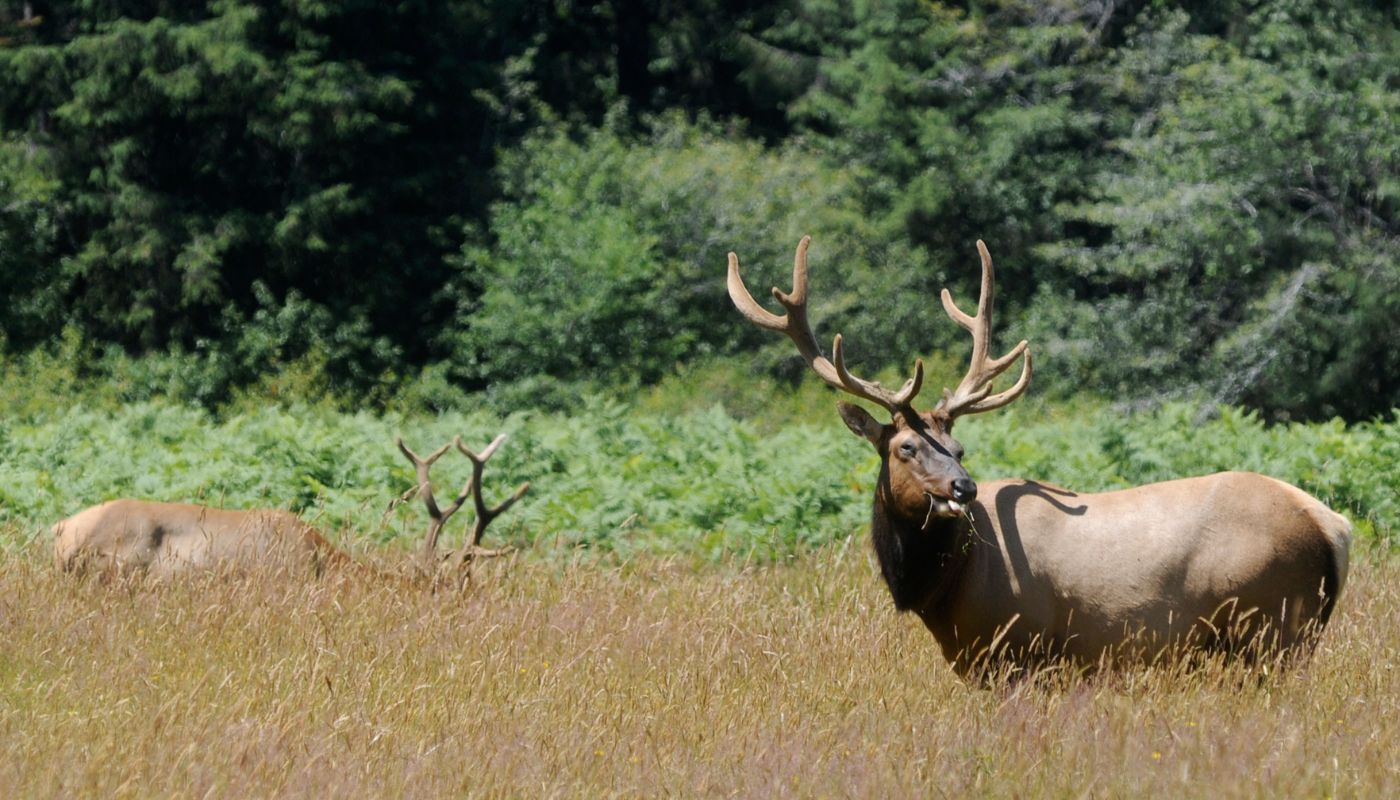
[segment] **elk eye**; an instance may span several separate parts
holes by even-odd
[[[900,446],[899,451],[902,456],[907,457],[912,457],[915,453],[915,445],[911,442],[906,441]]]

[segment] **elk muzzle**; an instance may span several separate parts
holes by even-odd
[[[965,505],[975,500],[977,493],[977,487],[975,482],[967,477],[962,477],[954,480],[952,484],[952,500],[962,505]]]
[[[977,492],[976,483],[968,477],[957,477],[952,481],[947,492],[936,492],[925,489],[922,493],[922,499],[925,504],[921,529],[927,531],[935,520],[959,517],[967,513],[969,504],[975,500]]]

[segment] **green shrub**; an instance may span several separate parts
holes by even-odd
[[[414,483],[413,471],[392,445],[397,434],[421,452],[461,434],[469,445],[482,446],[501,431],[511,437],[486,470],[486,495],[501,498],[518,482],[530,479],[533,488],[490,535],[506,540],[585,547],[618,557],[643,552],[774,560],[859,533],[868,517],[878,461],[871,447],[848,432],[830,409],[831,392],[811,388],[774,402],[781,414],[740,421],[719,405],[701,406],[692,397],[687,411],[648,411],[595,396],[562,413],[523,412],[501,418],[485,410],[435,415],[341,413],[324,407],[267,405],[217,419],[198,407],[157,402],[92,407],[60,404],[0,418],[0,521],[29,534],[82,507],[119,496],[293,509],[325,527],[380,541],[417,539],[425,528],[418,501],[399,502]],[[1266,427],[1257,414],[1224,407],[1215,419],[1200,420],[1194,407],[1174,405],[1128,416],[1096,402],[1051,406],[1027,400],[996,413],[960,421],[957,434],[968,449],[967,467],[977,479],[1026,476],[1092,492],[1225,469],[1251,469],[1292,482],[1359,520],[1380,540],[1393,543],[1400,516],[1392,475],[1400,458],[1400,420],[1345,426],[1339,422]],[[443,494],[461,485],[470,471],[465,458],[444,458],[433,474]],[[712,386],[714,378],[698,377],[696,391]],[[686,385],[679,377],[672,382],[679,396]],[[642,405],[662,409],[653,397]]]
[[[796,144],[771,150],[708,125],[662,118],[648,138],[634,139],[605,129],[584,133],[578,141],[560,130],[537,134],[502,159],[505,198],[491,209],[490,243],[467,248],[461,260],[462,281],[481,288],[480,299],[461,306],[462,329],[451,334],[451,369],[472,385],[498,387],[537,376],[652,382],[685,361],[715,354],[764,349],[769,363],[794,361],[791,346],[746,323],[733,309],[723,282],[728,251],[739,252],[751,290],[762,299],[773,284],[789,287],[793,252],[802,235],[812,234],[813,318],[824,341],[841,329],[851,336],[853,357],[881,363],[888,353],[927,350],[937,341],[930,334],[939,321],[931,290],[904,291],[932,274],[871,246],[849,173],[826,167]]]

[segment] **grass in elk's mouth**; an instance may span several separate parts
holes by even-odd
[[[1400,793],[1400,680],[1400,560],[1374,555],[1358,557],[1338,611],[1311,662],[1262,679],[1241,665],[1163,666],[1081,677],[1062,670],[980,691],[956,679],[915,616],[896,614],[863,547],[818,552],[782,567],[691,567],[645,559],[610,568],[522,561],[488,566],[465,594],[411,590],[359,576],[207,575],[169,582],[75,580],[54,571],[42,551],[20,551],[0,556],[0,794],[9,797],[98,796],[794,796],[1395,796]]]

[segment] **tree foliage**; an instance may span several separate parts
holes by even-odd
[[[879,281],[861,249],[869,233],[850,182],[796,147],[775,151],[750,140],[734,140],[716,128],[672,119],[654,121],[653,135],[639,140],[603,128],[577,142],[558,130],[530,137],[501,164],[503,198],[489,212],[490,243],[467,247],[460,262],[465,277],[481,287],[458,312],[465,323],[450,344],[454,363],[465,379],[487,385],[507,382],[524,370],[560,377],[580,377],[595,371],[652,381],[695,357],[771,345],[773,339],[734,316],[722,276],[728,250],[739,250],[746,277],[759,293],[772,284],[789,284],[793,251],[803,234],[814,233],[820,241],[812,258],[816,315],[849,323],[859,342],[909,338],[885,315],[850,319],[847,311],[866,307],[858,293],[863,285]],[[907,317],[919,317],[927,298],[897,309]],[[771,360],[786,363],[792,348],[784,345]]]
[[[867,370],[966,345],[937,311],[936,290],[947,284],[962,298],[975,290],[974,239],[987,239],[999,266],[1002,335],[1034,339],[1042,392],[1091,390],[1126,398],[1196,396],[1263,409],[1271,419],[1379,415],[1400,404],[1400,358],[1381,334],[1400,312],[1400,107],[1400,12],[1388,4],[1310,0],[1208,3],[930,3],[925,0],[603,3],[431,0],[387,6],[355,0],[219,0],[190,4],[74,1],[0,9],[0,318],[4,347],[27,351],[71,330],[94,354],[113,346],[171,365],[206,403],[289,363],[318,363],[326,382],[351,397],[388,396],[402,377],[424,371],[470,391],[488,386],[535,398],[558,380],[651,381],[689,358],[750,351],[766,339],[736,322],[721,289],[725,251],[740,251],[756,291],[780,282],[797,236],[811,232],[823,336],[846,330]],[[770,342],[761,363],[790,370]]]
[[[1400,74],[1394,11],[1357,4],[1290,2],[1199,7],[1034,4],[1009,0],[968,9],[895,1],[855,5],[814,3],[823,76],[796,106],[795,119],[817,134],[831,156],[861,169],[891,237],[903,236],[942,263],[955,260],[974,236],[988,239],[1002,264],[1002,296],[1042,355],[1042,381],[1066,390],[1088,386],[1120,396],[1205,391],[1217,401],[1250,403],[1278,415],[1382,414],[1400,400],[1394,350],[1367,332],[1384,326],[1400,302],[1397,200],[1397,80]]]
[[[1065,213],[1110,234],[1094,242],[1082,240],[1043,245],[1048,258],[1086,285],[1088,303],[1077,304],[1071,317],[1047,302],[1046,336],[1080,341],[1109,336],[1129,358],[1081,365],[1083,380],[1110,387],[1198,382],[1224,403],[1245,402],[1287,414],[1375,414],[1400,397],[1397,355],[1372,333],[1394,319],[1400,300],[1400,206],[1394,115],[1398,110],[1395,34],[1374,34],[1383,19],[1352,9],[1297,3],[1258,9],[1242,18],[1249,31],[1228,41],[1190,32],[1191,18],[1179,11],[1151,19],[1115,58],[1115,75],[1139,97],[1132,125],[1112,142],[1117,154],[1096,177],[1089,195]]]
[[[0,49],[0,67],[17,78],[0,90],[6,146],[15,160],[37,161],[51,185],[43,206],[64,233],[35,265],[62,296],[68,321],[98,340],[147,349],[235,336],[259,308],[281,306],[293,292],[327,309],[336,321],[330,329],[303,332],[323,336],[362,327],[368,334],[346,357],[371,358],[380,340],[412,357],[414,321],[432,308],[431,287],[445,279],[442,251],[460,238],[460,226],[487,176],[480,141],[495,123],[477,92],[489,88],[490,72],[474,66],[482,56],[461,52],[461,42],[475,40],[492,21],[484,8],[447,3],[415,3],[388,9],[370,2],[258,3],[229,1],[192,5],[177,13],[158,3],[55,3],[27,45]]]

